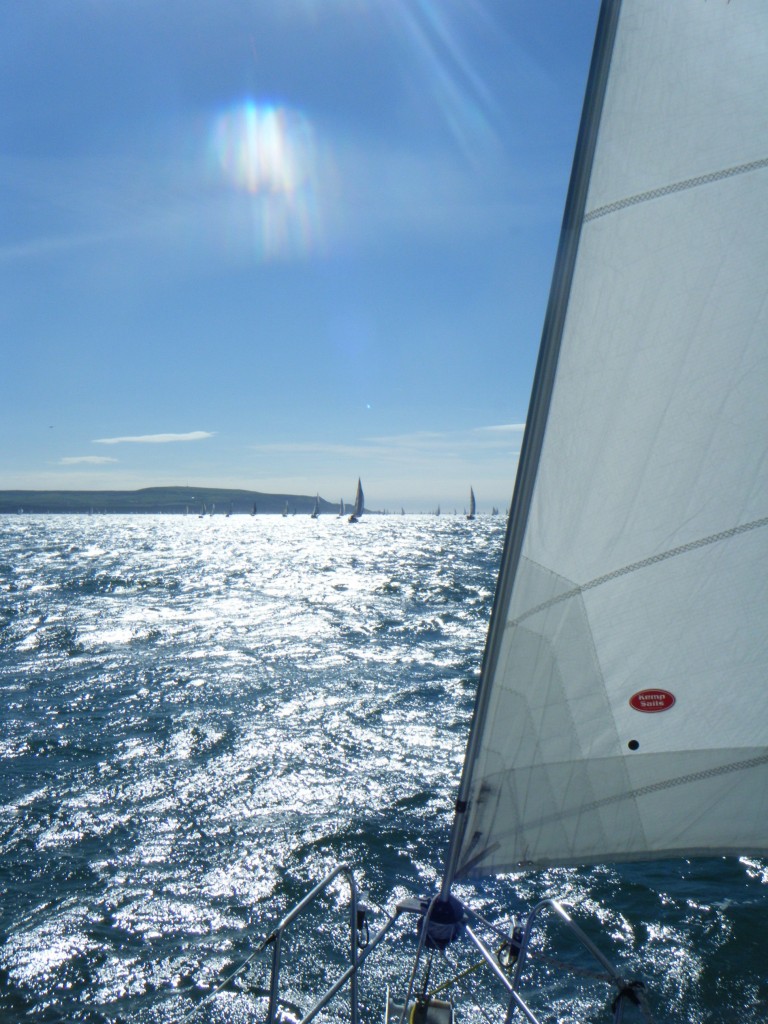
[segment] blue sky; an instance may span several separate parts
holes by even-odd
[[[471,483],[482,511],[509,503],[597,17],[598,0],[79,0],[4,3],[0,19],[0,333],[4,352],[0,414],[0,488],[122,489],[156,485],[229,486],[350,498],[360,474],[370,508],[464,508]]]

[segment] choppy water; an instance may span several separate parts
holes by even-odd
[[[123,1022],[244,1021],[264,1019],[263,958],[214,996],[213,989],[247,958],[277,918],[338,860],[355,864],[373,907],[391,906],[394,895],[431,893],[441,865],[502,542],[502,522],[451,517],[368,517],[355,527],[331,517],[12,517],[0,517],[0,686],[2,693],[0,804],[0,1021]],[[751,1024],[768,1019],[768,866],[749,859],[714,860],[546,872],[516,879],[514,891],[495,883],[480,894],[484,907],[503,899],[507,912],[546,895],[561,896],[622,969],[645,978],[657,1020]],[[327,961],[338,962],[343,933],[313,919],[292,940],[284,992],[299,1003],[299,986],[323,976]],[[557,981],[547,968],[538,973],[561,1021],[607,1020],[608,990],[577,975]],[[404,953],[392,945],[380,966],[365,966],[363,1012],[378,1021],[386,981],[399,988]],[[337,890],[330,906],[343,926],[343,892]],[[344,1020],[344,1003],[335,1003],[324,1019]]]

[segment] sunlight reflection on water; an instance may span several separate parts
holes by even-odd
[[[343,520],[275,517],[100,517],[9,519],[5,579],[15,595],[3,627],[2,682],[13,686],[17,699],[6,724],[5,758],[15,800],[4,805],[4,876],[22,888],[8,917],[2,960],[14,998],[27,1005],[67,1008],[73,1019],[88,1019],[83,1006],[173,983],[179,937],[208,936],[192,960],[196,973],[215,951],[244,940],[244,928],[288,876],[302,883],[336,856],[373,838],[383,817],[414,795],[446,815],[471,701],[473,661],[482,645],[502,533],[499,524],[480,524],[469,539],[465,522],[370,519],[352,531]],[[449,713],[450,733],[439,738],[440,714],[435,714],[449,682],[462,707]],[[447,543],[458,566],[443,567],[434,551]],[[453,575],[464,572],[462,590],[457,591]]]
[[[394,895],[428,891],[441,868],[504,530],[499,520],[452,517],[369,517],[353,529],[334,517],[24,517],[0,520],[0,680],[4,701],[4,728],[0,743],[5,788],[0,799],[0,877],[4,892],[0,957],[0,1022],[23,1019],[174,1024],[250,953],[263,932],[338,859],[355,863],[372,905],[391,905]],[[717,899],[695,898],[664,865],[520,874],[514,887],[521,902],[556,894],[600,922],[632,971],[641,951],[664,990],[665,1005],[691,1024],[717,1004],[724,949],[737,930],[750,935],[743,907],[765,903],[766,873],[758,860],[708,862]],[[318,921],[292,943],[299,962],[285,977],[288,992],[318,981],[319,963],[340,960],[342,940]],[[232,1022],[265,1013],[257,977],[250,986],[224,992],[195,1019]],[[744,1005],[743,1021],[758,1022],[760,946],[746,942],[755,960],[732,965],[730,1006]],[[561,991],[546,977],[563,1022],[589,1018],[603,1005],[574,982]],[[389,978],[366,967],[379,996]],[[483,896],[489,906],[499,895],[491,885]]]

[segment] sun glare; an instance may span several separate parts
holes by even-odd
[[[222,113],[216,119],[210,136],[215,164],[224,181],[239,193],[249,197],[255,244],[264,258],[282,258],[306,255],[317,249],[320,240],[319,207],[320,186],[317,148],[312,127],[307,119],[300,111],[284,106],[247,100]]]

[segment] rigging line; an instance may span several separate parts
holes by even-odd
[[[654,555],[612,571],[556,596],[526,611],[513,620],[507,622],[507,627],[515,627],[525,620],[557,604],[578,596],[584,592],[651,565],[656,564],[689,552],[763,527],[768,526],[768,516],[755,521],[725,530]]]
[[[622,0],[601,0],[594,47],[553,275],[533,385],[496,590],[482,663],[441,890],[441,899],[448,899],[463,840],[466,818],[465,812],[481,735],[490,704],[490,681],[495,673],[503,643],[504,622],[508,613],[509,601],[521,559],[524,538],[536,482],[576,264],[603,103],[607,87]]]
[[[594,209],[585,214],[584,223],[594,220],[620,210],[671,194],[692,189],[707,184],[768,167],[768,157],[758,160],[702,175],[634,195]]]
[[[602,972],[579,966],[566,961],[557,959],[537,951],[527,948],[525,957],[533,959],[551,968],[580,977],[611,984],[613,980],[607,972]],[[428,993],[428,999],[434,998],[441,992],[454,985],[460,986],[461,981],[477,970],[485,966],[485,962],[481,960],[475,962],[454,976],[446,980]],[[449,958],[443,954],[445,961],[456,970],[457,966],[451,962]],[[501,952],[501,948],[497,953],[497,958]]]

